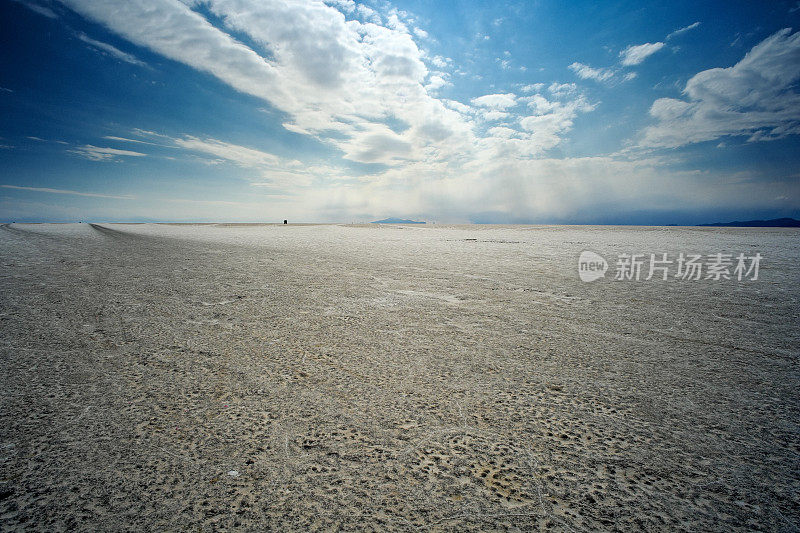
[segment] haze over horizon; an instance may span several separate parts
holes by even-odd
[[[390,217],[441,222],[651,224],[691,224],[800,216],[800,31],[800,2],[635,2],[514,2],[510,3],[328,0],[324,2],[233,0],[0,0],[0,16],[6,21],[0,56],[0,219],[20,221],[241,221],[366,222]]]

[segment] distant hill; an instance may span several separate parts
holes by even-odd
[[[392,218],[386,218],[386,219],[370,222],[376,224],[424,224],[427,222],[421,221],[415,221],[406,219]]]
[[[782,218],[778,219],[742,221],[738,221],[723,223],[722,222],[706,224],[698,224],[698,226],[723,227],[800,227],[800,221],[792,218]]]

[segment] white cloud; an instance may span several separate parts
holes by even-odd
[[[442,87],[447,86],[452,84],[449,82],[441,75],[435,74],[437,75],[431,75],[428,82],[425,86],[428,91],[434,91]]]
[[[146,154],[138,152],[104,147],[99,147],[87,144],[68,151],[86,159],[94,161],[118,161],[119,156],[134,157],[144,157]]]
[[[665,46],[663,42],[658,42],[654,43],[646,43],[639,45],[633,45],[629,46],[620,52],[621,64],[624,66],[631,66],[640,64],[647,58],[660,50]]]
[[[292,192],[299,188],[307,187],[316,179],[322,177],[336,177],[341,175],[341,170],[328,166],[311,166],[296,160],[284,158],[262,150],[235,144],[208,137],[204,138],[188,135],[177,137],[171,137],[141,130],[134,130],[134,134],[147,138],[158,138],[162,143],[154,143],[115,136],[111,138],[123,141],[144,143],[173,148],[212,157],[212,159],[190,156],[204,165],[218,165],[226,162],[251,172],[247,180],[253,185],[265,188],[277,188],[283,191]]]
[[[562,97],[573,94],[577,91],[577,85],[574,83],[566,83],[562,84],[557,82],[553,82],[549,87],[548,85],[548,91],[555,96]]]
[[[649,111],[658,123],[645,129],[641,142],[644,147],[674,147],[716,139],[729,135],[747,135],[750,141],[768,140],[800,133],[800,95],[795,88],[800,76],[800,32],[792,34],[790,29],[783,29],[758,44],[737,64],[728,68],[715,68],[700,72],[691,78],[684,87],[685,100],[666,98],[656,100]]]
[[[580,62],[575,62],[567,67],[574,72],[580,79],[591,79],[600,82],[617,83],[631,80],[636,77],[636,73],[631,73],[621,74],[620,67],[596,68]],[[664,43],[658,42],[629,46],[620,52],[620,65],[624,67],[628,67],[640,64],[648,57],[664,47]]]
[[[377,24],[381,24],[381,19],[377,12],[368,6],[364,4],[356,4],[356,12],[366,21],[371,22]]]
[[[217,29],[201,16],[182,3],[165,1],[130,0],[122,3],[109,0],[61,0],[66,4],[88,18],[99,22],[136,44],[150,49],[164,56],[215,76],[242,92],[265,98],[287,98],[280,86],[274,68],[253,51]]]
[[[475,110],[471,107],[467,105],[457,101],[453,100],[443,100],[443,102],[447,107],[465,115],[473,114]]]
[[[437,55],[430,60],[433,65],[439,68],[446,68],[453,60],[450,58]]]
[[[347,142],[341,144],[340,148],[344,151],[344,157],[350,160],[363,163],[380,163],[392,165],[414,159],[412,143],[401,135],[397,134],[388,127],[379,125],[374,125],[367,130],[355,133]]]
[[[700,26],[702,24],[698,21],[674,31],[667,35],[666,39],[668,40],[688,32]]]
[[[174,143],[177,147],[203,153],[227,160],[234,163],[239,166],[253,168],[276,166],[281,163],[281,159],[272,154],[258,150],[220,141],[215,139],[202,139],[191,136],[173,139]]]
[[[124,52],[109,44],[93,39],[82,33],[76,34],[80,40],[88,44],[96,49],[106,53],[116,58],[129,63],[140,66],[146,66],[146,64],[130,54]]]
[[[539,115],[552,112],[558,104],[558,102],[548,100],[539,94],[537,94],[530,97],[526,97],[527,105],[534,115]]]
[[[344,187],[311,189],[284,207],[289,217],[295,218],[311,210],[319,214],[321,220],[341,220],[362,214],[401,215],[411,213],[426,218],[466,222],[477,213],[502,213],[514,220],[540,222],[565,221],[587,221],[601,217],[625,216],[633,204],[638,209],[658,212],[669,206],[687,210],[773,206],[776,195],[798,199],[800,183],[776,183],[753,180],[744,174],[733,181],[729,175],[701,174],[696,171],[678,171],[666,169],[657,159],[632,161],[609,157],[590,157],[563,159],[504,157],[494,157],[464,166],[459,173],[438,174],[430,168],[418,168],[418,174],[405,174],[408,187],[397,189],[391,170],[369,184]],[[503,140],[502,146],[511,147],[522,142],[512,128],[497,127],[490,130],[494,139]]]
[[[495,121],[507,118],[511,115],[506,112],[495,110],[490,111],[485,111],[481,113],[481,117],[487,121]]]
[[[568,99],[549,100],[538,94],[525,98],[531,115],[520,119],[520,126],[526,131],[531,133],[528,139],[543,149],[547,149],[557,146],[561,141],[564,134],[572,129],[574,121],[578,114],[592,111],[595,107],[582,95],[574,95]]]
[[[394,30],[397,30],[404,33],[410,33],[408,28],[405,23],[401,21],[399,16],[398,16],[397,12],[391,12],[387,18],[386,26]]]
[[[205,5],[223,22],[225,28],[246,34],[270,52],[270,57],[262,57],[182,4],[164,1],[131,0],[122,4],[108,0],[62,0],[84,15],[98,21],[137,44],[203,71],[209,72],[238,90],[262,98],[288,114],[286,129],[315,136],[341,150],[345,157],[375,152],[353,150],[355,139],[368,139],[374,148],[384,146],[392,152],[385,158],[375,157],[371,160],[397,161],[397,147],[411,147],[404,158],[417,159],[434,152],[441,158],[460,150],[455,145],[434,149],[431,143],[463,143],[470,134],[471,125],[428,93],[441,87],[446,78],[440,74],[424,85],[429,73],[412,35],[396,13],[388,16],[390,27],[347,19],[338,11],[323,4],[290,0],[286,2],[256,2],[252,0],[212,0]],[[407,132],[373,135],[392,116],[410,126]],[[368,17],[373,15],[365,5],[359,3],[354,10]]]
[[[214,24],[184,4],[162,0],[61,0],[81,14],[138,45],[213,76],[238,91],[263,99],[285,115],[285,129],[319,139],[350,161],[384,165],[366,175],[351,173],[348,164],[314,165],[202,135],[172,137],[139,130],[131,134],[150,142],[171,146],[212,163],[224,162],[254,185],[254,191],[266,191],[287,218],[304,218],[311,212],[318,220],[340,220],[358,213],[381,215],[424,213],[450,220],[476,212],[494,210],[529,219],[562,215],[610,201],[634,202],[643,209],[661,206],[665,197],[691,206],[721,198],[731,204],[732,195],[717,188],[689,187],[696,174],[668,171],[656,161],[634,162],[612,158],[548,159],[548,151],[563,142],[580,116],[595,109],[574,83],[535,84],[520,89],[521,98],[512,93],[486,94],[467,103],[437,98],[435,91],[454,74],[452,60],[424,53],[417,44],[416,24],[405,14],[343,0],[329,0],[325,3],[294,0],[209,0],[202,5],[214,15]],[[619,72],[575,63],[572,69],[587,79],[609,81]],[[231,35],[243,35],[265,53],[260,54]],[[775,189],[769,194],[792,196],[792,191]],[[388,126],[403,123],[402,131]]]
[[[500,110],[508,109],[517,105],[516,95],[512,93],[506,93],[502,94],[491,94],[471,99],[471,103],[476,106]]]
[[[331,6],[336,8],[341,11],[347,13],[353,13],[356,8],[356,3],[352,0],[325,0],[325,3]]]
[[[519,137],[519,132],[511,128],[504,126],[499,126],[488,129],[489,135],[495,138],[502,138],[509,139]]]
[[[593,68],[588,65],[577,62],[573,62],[568,68],[574,72],[580,79],[593,79],[600,82],[607,81],[613,77],[614,73],[612,70],[604,68]]]
[[[520,91],[524,93],[531,93],[541,91],[545,87],[545,83],[536,83],[532,84],[524,85],[520,87]]]

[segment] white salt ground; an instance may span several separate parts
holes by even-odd
[[[800,521],[800,249],[797,230],[763,229],[522,226],[156,225],[11,225],[0,226],[0,522],[2,530],[158,530],[231,528],[249,530],[585,530],[712,531],[793,530]],[[618,253],[762,254],[759,281],[579,281],[576,259],[587,248],[606,257],[613,271]]]

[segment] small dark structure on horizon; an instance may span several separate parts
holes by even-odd
[[[283,222],[284,225],[287,225],[288,223],[287,219],[286,221],[285,219]]]

